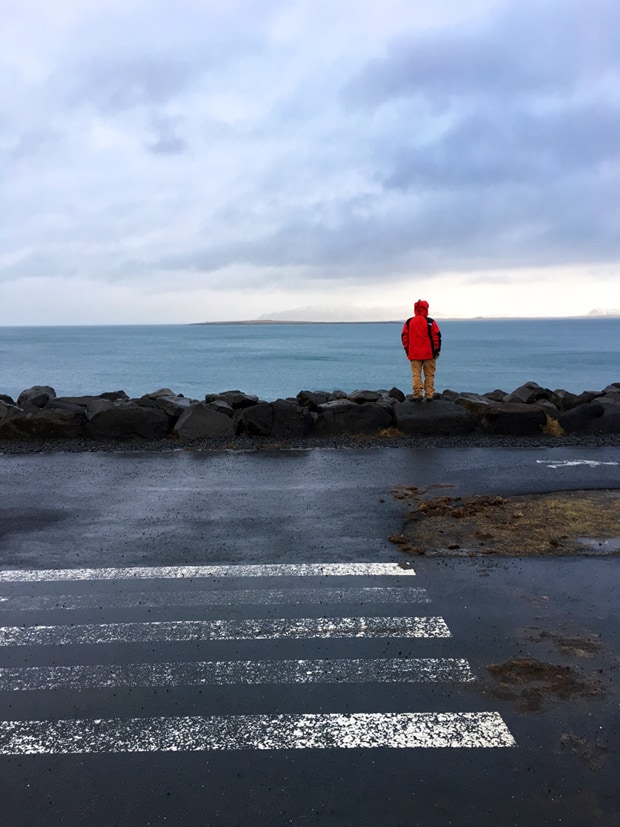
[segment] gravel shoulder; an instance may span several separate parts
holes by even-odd
[[[96,440],[92,439],[50,440],[0,440],[0,455],[55,453],[114,452],[164,453],[179,450],[212,451],[240,451],[326,449],[376,448],[387,447],[468,448],[478,447],[487,448],[561,448],[620,447],[620,434],[593,435],[589,434],[574,434],[555,437],[544,435],[527,437],[466,435],[462,436],[372,436],[310,437],[282,439],[243,436],[218,439],[181,440],[174,438],[150,441],[140,439],[128,440]]]

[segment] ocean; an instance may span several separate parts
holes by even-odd
[[[269,401],[296,395],[301,390],[400,389],[409,394],[411,390],[410,369],[400,343],[401,322],[378,323],[253,325],[249,324],[61,327],[0,327],[0,392],[16,398],[23,389],[36,385],[52,385],[58,395],[86,395],[122,389],[133,397],[167,387],[179,394],[198,399],[209,393],[237,389]],[[448,389],[483,393],[498,388],[509,392],[530,379],[549,389],[563,388],[573,392],[601,389],[613,382],[620,382],[620,318],[589,318],[585,319],[515,320],[438,320],[443,334],[443,350],[437,366],[436,391]]]

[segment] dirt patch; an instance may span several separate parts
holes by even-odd
[[[603,695],[605,691],[601,680],[586,677],[570,666],[564,666],[547,663],[531,657],[511,659],[502,663],[489,665],[485,668],[496,683],[488,692],[495,697],[514,701],[522,712],[533,712],[540,711],[548,700],[555,699],[569,700],[578,697],[590,697]]]
[[[528,641],[537,642],[551,641],[559,652],[565,655],[573,657],[590,658],[600,653],[604,648],[599,638],[592,636],[565,636],[545,631],[541,631],[538,635],[533,635],[526,638]]]
[[[435,489],[448,487],[435,485],[424,489],[413,486],[400,487],[391,492],[394,497],[411,505],[405,519],[404,532],[388,538],[404,552],[411,554],[532,556],[595,555],[620,556],[620,490],[566,492],[510,497],[488,495],[471,497],[433,496]]]
[[[560,738],[560,746],[562,750],[573,754],[578,758],[591,770],[595,771],[601,768],[604,759],[607,758],[609,749],[608,743],[601,737],[591,741],[584,737],[576,735],[572,733],[564,733]],[[616,823],[620,823],[620,819]]]

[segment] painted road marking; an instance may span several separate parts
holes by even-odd
[[[600,466],[616,466],[620,463],[613,461],[599,461],[582,459],[580,460],[544,460],[536,459],[537,464],[543,464],[552,469],[579,466],[586,466],[594,468]]]
[[[257,605],[281,605],[350,603],[363,605],[372,603],[409,604],[413,603],[424,604],[430,603],[426,589],[405,587],[387,588],[377,587],[355,588],[326,588],[319,589],[312,588],[302,589],[203,590],[186,592],[174,591],[123,593],[100,593],[29,596],[19,595],[1,599],[0,610],[36,611],[117,608],[151,608],[189,606]]]
[[[396,713],[245,715],[234,716],[71,720],[45,721],[0,721],[0,755],[147,752],[261,749],[424,748],[491,748],[515,746],[515,741],[497,712],[445,712],[441,713],[406,712]]]
[[[15,755],[223,750],[462,747],[515,747],[515,742],[498,712],[405,712],[274,714],[222,716],[0,721],[0,754]],[[207,686],[393,683],[472,683],[475,679],[467,660],[456,658],[401,658],[170,662],[0,668],[0,690],[31,692],[55,690],[80,691],[109,688]],[[357,638],[450,638],[451,633],[442,617],[345,617],[153,621],[128,623],[0,626],[0,647],[247,639],[251,640]],[[187,592],[175,583],[172,591],[127,592],[114,594],[111,589],[67,595],[11,595],[2,598],[2,609],[17,611],[57,609],[152,608],[175,606],[297,605],[309,601],[316,605],[380,603],[430,603],[426,590],[406,587],[315,587],[310,588],[272,589],[210,589],[199,582]],[[10,571],[0,572],[0,581],[17,584],[71,581],[143,581],[148,579],[191,580],[237,577],[414,576],[414,570],[395,563],[371,564],[194,566]]]
[[[101,580],[222,578],[226,577],[319,576],[415,576],[415,570],[402,563],[369,563],[335,564],[288,564],[242,565],[184,566],[108,568],[61,569],[31,570],[10,570],[0,571],[0,581],[13,582]]]
[[[334,617],[336,618],[267,619],[191,621],[162,621],[130,623],[20,626],[0,627],[0,646],[97,644],[111,642],[136,643],[162,641],[215,640],[249,639],[253,640],[319,638],[443,638],[452,636],[442,617]]]
[[[184,686],[240,684],[342,683],[395,682],[413,683],[426,682],[471,682],[476,680],[466,659],[444,659],[387,658],[383,659],[334,659],[259,661],[228,661],[173,663],[138,663],[123,665],[89,665],[6,668],[0,669],[0,691],[30,691],[56,689],[78,690],[96,688],[151,686]]]

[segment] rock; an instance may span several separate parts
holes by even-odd
[[[503,402],[508,395],[506,392],[500,389],[495,389],[482,395],[487,398],[491,401],[499,402]]]
[[[107,410],[114,408],[114,402],[106,397],[102,398],[97,398],[88,402],[86,412],[88,419],[92,419],[95,415]]]
[[[392,387],[388,392],[388,396],[397,401],[398,402],[403,402],[406,398],[404,393],[397,387]]]
[[[234,416],[234,410],[225,400],[217,399],[209,403],[205,403],[209,409],[225,415],[231,418]]]
[[[564,389],[555,389],[554,393],[558,401],[558,405],[561,411],[566,411],[573,407],[574,407],[574,400],[577,398],[576,395]]]
[[[462,407],[475,417],[481,416],[493,403],[486,397],[482,395],[471,393],[460,393],[456,398],[451,400]]]
[[[317,392],[302,390],[297,395],[297,400],[300,406],[305,407],[312,411],[317,412],[320,405],[329,401],[330,395],[326,392]]]
[[[69,398],[57,397],[49,401],[44,410],[54,410],[71,411],[77,413],[86,413],[86,402],[79,398]]]
[[[505,403],[519,403],[532,404],[541,399],[550,399],[553,401],[554,396],[553,392],[540,386],[535,382],[526,382],[525,384],[516,389],[511,393],[505,396],[502,401]]]
[[[85,428],[88,435],[94,438],[103,439],[129,439],[137,437],[149,440],[160,439],[168,435],[170,428],[170,418],[156,406],[152,408],[138,405],[131,401],[119,401],[93,414]]]
[[[408,434],[441,435],[447,434],[460,435],[469,433],[475,429],[475,423],[474,418],[463,407],[445,399],[439,398],[427,402],[408,400],[395,406],[394,411],[395,424],[398,429]]]
[[[583,431],[587,423],[592,419],[603,416],[603,406],[594,402],[589,402],[575,406],[558,416],[558,422],[566,433],[571,433]]]
[[[535,398],[536,394],[536,390],[541,388],[535,383],[529,382],[520,386],[507,394],[503,400],[507,403],[520,403],[527,404]]]
[[[199,402],[191,405],[186,411],[182,413],[175,425],[173,431],[175,435],[183,439],[212,438],[226,437],[234,435],[235,429],[233,422],[230,417],[215,410],[210,409],[206,403]]]
[[[249,408],[242,410],[239,420],[241,431],[252,435],[261,436],[268,436],[272,435],[274,419],[274,411],[272,403],[260,402]]]
[[[373,434],[392,425],[392,415],[381,406],[374,403],[362,403],[358,404],[349,400],[336,400],[321,404],[312,432],[319,436],[367,434]]]
[[[612,408],[606,408],[602,416],[595,419],[590,419],[586,424],[583,430],[588,434],[620,434],[620,409],[617,405]]]
[[[0,438],[18,438],[24,435],[24,424],[28,416],[23,409],[15,405],[0,400]]]
[[[380,396],[376,403],[391,413],[395,405],[399,403],[399,400],[389,395],[389,391],[380,391]]]
[[[39,409],[35,412],[27,412],[17,407],[0,402],[0,438],[30,438],[51,440],[56,439],[71,439],[82,435],[82,429],[87,420],[84,412],[80,410]]]
[[[138,398],[130,400],[132,404],[133,404],[139,407],[153,409],[158,409],[158,405],[156,400],[146,396]]]
[[[605,406],[610,405],[620,405],[620,387],[617,392],[607,392],[604,396],[597,398],[597,402]]]
[[[347,396],[352,401],[356,403],[377,402],[381,398],[381,394],[379,392],[367,390],[355,390]]]
[[[580,405],[588,403],[601,396],[602,392],[589,391],[585,391],[578,395],[569,392],[562,389],[554,391],[558,406],[563,411],[568,411]]]
[[[518,436],[539,435],[546,422],[546,412],[540,407],[534,404],[518,403],[492,403],[482,416],[481,423],[484,429],[489,433],[503,435],[513,435]]]
[[[113,402],[119,400],[127,400],[130,398],[124,390],[116,390],[118,391],[106,392],[99,394],[100,399],[106,399]]]
[[[163,439],[172,432],[183,439],[232,437],[235,433],[274,438],[376,434],[394,425],[405,434],[460,435],[472,432],[476,427],[484,433],[511,436],[533,436],[551,432],[548,420],[553,420],[568,434],[580,432],[596,435],[620,433],[620,382],[611,383],[602,391],[585,391],[577,395],[561,389],[551,391],[533,382],[528,382],[508,394],[499,389],[483,395],[446,390],[429,403],[415,403],[399,389],[357,390],[348,395],[341,391],[302,391],[295,397],[267,402],[237,390],[205,395],[205,402],[197,402],[164,387],[136,399],[129,399],[123,390],[96,395],[57,397],[51,386],[36,386],[22,391],[16,404],[9,395],[0,394],[0,439],[57,439],[79,437],[102,439]]]
[[[176,398],[183,395],[177,394],[169,388],[162,388],[151,393],[143,395],[146,397],[157,400],[161,397]]]
[[[614,394],[612,393],[598,399],[589,405],[600,406],[603,410],[601,417],[592,417],[587,421],[583,430],[587,433],[596,434],[613,434],[620,433],[620,394]]]
[[[83,429],[87,421],[86,414],[82,411],[57,410],[47,408],[37,413],[28,414],[26,423],[28,436],[42,440],[63,439],[74,439],[83,435]]]
[[[153,398],[157,407],[173,419],[178,419],[184,411],[188,409],[191,404],[191,400],[185,397],[174,395],[170,396],[166,395],[160,395]]]
[[[296,403],[289,400],[279,399],[273,403],[273,423],[272,434],[276,437],[298,437],[307,435],[313,425],[316,417],[302,408]]]
[[[263,402],[242,411],[239,419],[240,431],[257,436],[288,437],[303,436],[308,433],[314,421],[314,416],[295,402],[279,399],[271,403]]]
[[[558,407],[554,404],[552,400],[548,399],[539,399],[536,403],[537,406],[543,409],[548,416],[554,419],[558,419],[561,413]]]
[[[36,411],[42,409],[52,399],[56,398],[56,392],[51,386],[34,386],[21,392],[17,401],[17,405],[26,411]]]
[[[257,396],[246,394],[238,390],[231,390],[216,394],[209,394],[205,396],[205,402],[208,403],[217,400],[222,400],[226,402],[235,410],[246,408],[258,403],[259,399]]]
[[[90,419],[96,414],[104,410],[114,407],[114,403],[106,397],[98,396],[84,396],[80,397],[58,397],[50,401],[45,409],[54,409],[76,411],[81,411],[85,413],[87,418]]]

